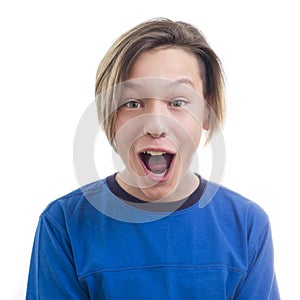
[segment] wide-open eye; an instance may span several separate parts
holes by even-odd
[[[131,109],[137,109],[142,107],[141,103],[138,100],[134,99],[129,99],[131,100],[127,100],[123,105],[125,107]]]
[[[187,104],[187,100],[186,100],[183,98],[176,98],[172,100],[169,103],[170,106],[175,108],[179,108]]]

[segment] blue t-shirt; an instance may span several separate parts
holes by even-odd
[[[41,215],[35,237],[30,268],[27,291],[27,300],[39,299],[48,300],[123,299],[127,300],[143,299],[206,299],[210,300],[227,299],[249,299],[253,300],[280,299],[273,264],[273,248],[269,221],[267,215],[258,205],[223,187],[207,182],[201,178],[201,183],[196,191],[187,199],[170,204],[156,203],[149,204],[132,197],[124,192],[117,184],[113,176],[87,185],[51,203]]]

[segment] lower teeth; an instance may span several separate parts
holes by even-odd
[[[159,170],[150,170],[151,172],[152,173],[158,176],[162,176],[166,174],[167,170],[157,171]]]

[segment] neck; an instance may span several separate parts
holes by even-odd
[[[122,172],[117,174],[116,179],[119,185],[128,193],[138,199],[148,202],[172,202],[184,199],[189,197],[198,187],[200,183],[199,177],[189,170],[184,176],[178,179],[176,185],[170,189],[166,183],[162,184],[158,184],[148,187],[144,187],[140,184],[132,184],[132,177],[127,177],[131,174],[127,174],[126,170]],[[131,180],[127,180],[127,178],[131,178]]]

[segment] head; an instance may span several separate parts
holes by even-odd
[[[222,68],[219,59],[210,47],[204,37],[196,28],[189,24],[181,22],[174,22],[167,19],[154,19],[141,24],[122,35],[112,46],[99,65],[96,80],[96,89],[98,117],[110,143],[115,147],[119,144],[118,151],[129,172],[127,179],[136,175],[142,179],[146,172],[150,178],[149,183],[138,179],[130,185],[138,185],[145,193],[134,193],[141,198],[150,199],[167,197],[171,190],[176,191],[179,183],[190,182],[191,177],[187,176],[187,167],[190,163],[190,159],[198,145],[203,128],[208,131],[207,138],[209,140],[218,126],[223,121],[224,113],[223,84]],[[124,90],[133,91],[132,85],[137,87],[144,93],[124,98]],[[176,95],[165,95],[165,91],[170,90],[169,86],[173,86],[176,82]],[[176,96],[194,99],[182,110],[183,101]],[[172,182],[170,172],[159,169],[161,165],[165,165],[167,170],[171,170],[171,160],[174,175]],[[152,189],[153,182],[159,183]],[[143,163],[137,163],[137,156]],[[151,169],[151,163],[153,169],[150,173],[146,168]],[[144,164],[144,170],[139,166]],[[131,101],[137,97],[138,101]]]
[[[118,39],[114,43],[104,57],[99,65],[96,76],[95,92],[97,99],[97,106],[99,122],[103,127],[109,142],[113,145],[116,129],[117,110],[116,103],[111,99],[114,97],[113,88],[119,84],[127,80],[132,66],[136,59],[143,53],[155,48],[180,48],[194,55],[197,59],[198,65],[203,83],[203,89],[204,97],[213,113],[210,117],[210,122],[209,131],[207,137],[209,141],[216,129],[223,123],[224,119],[225,106],[224,101],[224,81],[222,67],[220,60],[211,48],[203,35],[198,29],[191,25],[180,21],[176,22],[162,18],[145,21],[125,33]],[[101,101],[101,95],[105,95],[105,101]]]

